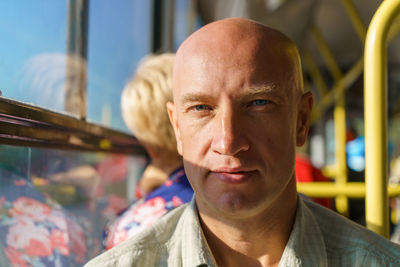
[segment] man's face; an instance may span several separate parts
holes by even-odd
[[[213,54],[201,53],[186,60],[183,67],[179,67],[174,90],[174,104],[169,104],[169,113],[176,132],[179,153],[183,156],[187,176],[196,194],[196,202],[201,212],[212,214],[224,214],[241,218],[251,216],[268,208],[286,189],[289,185],[293,186],[294,170],[295,146],[304,142],[305,136],[298,135],[303,125],[297,109],[303,100],[301,93],[295,87],[296,74],[289,73],[281,68],[286,63],[280,63],[256,56],[249,56],[239,51],[239,55],[217,56]]]

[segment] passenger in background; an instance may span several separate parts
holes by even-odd
[[[138,185],[137,197],[142,197],[130,205],[106,230],[105,247],[108,249],[124,241],[138,231],[146,227],[170,210],[191,200],[193,191],[186,177],[183,167],[182,159],[178,152],[174,132],[169,120],[166,105],[167,101],[172,101],[172,75],[174,54],[164,54],[160,55],[151,55],[144,58],[140,64],[134,77],[126,86],[122,94],[121,102],[124,121],[128,127],[148,151],[151,158],[150,164],[146,167]]]
[[[172,99],[172,73],[174,54],[168,54],[159,55],[151,55],[144,58],[138,68],[135,76],[126,86],[122,94],[121,101],[122,113],[125,123],[132,132],[144,146],[151,158],[151,162],[146,168],[139,183],[138,197],[143,197],[164,183],[167,179],[170,173],[182,165],[182,157],[177,153],[174,133],[171,125],[170,125],[166,108],[166,103]]]

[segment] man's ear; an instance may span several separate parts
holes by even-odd
[[[177,145],[177,149],[178,153],[182,156],[182,145],[181,136],[179,130],[179,126],[178,126],[176,110],[175,106],[173,102],[167,102],[167,108],[169,119],[173,127],[175,134]]]
[[[306,141],[308,136],[310,120],[312,107],[313,105],[313,94],[310,92],[305,92],[301,97],[298,108],[299,108],[297,116],[296,135],[296,145],[299,146],[303,146]]]

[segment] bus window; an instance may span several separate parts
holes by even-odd
[[[64,262],[69,261],[78,267],[102,251],[102,232],[107,222],[111,220],[133,200],[135,185],[146,162],[146,158],[142,156],[129,156],[121,154],[67,151],[0,145],[0,244],[5,252],[3,257],[10,262],[23,261],[28,265],[49,260]]]
[[[67,80],[77,78],[66,74],[68,34],[68,14],[71,2],[83,2],[81,1],[21,1],[17,2],[1,1],[0,8],[3,13],[0,19],[0,36],[3,41],[0,53],[0,69],[2,73],[0,80],[0,88],[3,97],[32,104],[59,112],[65,112],[65,85]],[[87,58],[73,58],[73,68],[87,68],[87,81],[85,85],[87,89],[86,118],[90,121],[120,130],[128,132],[123,122],[120,109],[120,96],[122,89],[135,70],[138,60],[150,52],[152,9],[151,1],[132,0],[125,0],[114,3],[104,0],[92,1],[88,4],[87,51]]]

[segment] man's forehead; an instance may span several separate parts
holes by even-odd
[[[263,81],[266,84],[275,81],[275,86],[283,81],[301,79],[301,68],[297,50],[294,44],[285,36],[277,31],[255,23],[250,21],[239,19],[228,19],[208,25],[196,32],[185,41],[178,50],[175,62],[173,78],[174,90],[174,98],[178,88],[193,83],[195,84],[197,79],[204,81],[214,82],[213,77],[221,78],[221,71],[226,77],[227,81],[235,76],[235,70],[240,69],[247,69],[249,74],[249,79],[258,84]],[[287,80],[287,74],[292,76]]]

